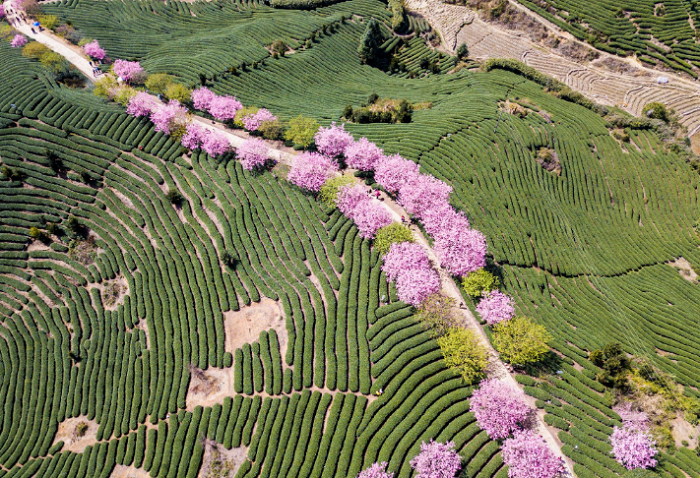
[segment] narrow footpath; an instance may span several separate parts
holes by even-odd
[[[497,378],[508,381],[515,388],[521,388],[515,378],[515,374],[511,373],[500,359],[498,353],[492,346],[478,320],[466,306],[462,306],[457,308],[462,320],[462,326],[473,329],[478,332],[479,338],[488,351],[489,355],[489,364],[487,374],[489,378]],[[92,83],[93,79],[92,70],[88,60],[60,41],[43,32],[33,34],[28,24],[17,24],[18,19],[15,14],[7,16],[13,20],[13,26],[18,30],[63,56],[80,70]],[[572,466],[572,461],[563,454],[560,446],[551,430],[543,420],[543,413],[538,410],[535,432],[541,436],[555,455],[563,459],[565,472],[561,475],[565,478],[573,477]],[[193,121],[207,130],[225,134],[232,146],[237,149],[245,140],[245,135],[236,134],[223,124],[195,115]],[[442,285],[443,292],[453,298],[457,304],[463,304],[463,299],[457,284],[444,268],[438,267]],[[380,203],[391,215],[395,221],[400,222],[401,216],[409,217],[408,213],[394,200],[383,192]],[[439,264],[436,254],[418,227],[412,226],[412,230],[415,241],[423,246],[426,250],[430,259],[435,265]],[[280,163],[290,165],[294,157],[292,153],[275,148],[270,141],[271,146],[268,157]],[[535,398],[526,396],[530,405],[534,408]],[[6,11],[10,0],[5,0]]]

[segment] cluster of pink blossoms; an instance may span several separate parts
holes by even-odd
[[[357,478],[393,478],[394,473],[385,471],[388,464],[387,462],[382,462],[380,463],[374,463],[368,468],[364,470],[358,474]]]
[[[170,100],[166,105],[162,105],[153,110],[150,115],[151,120],[155,126],[155,130],[169,135],[175,128],[185,125],[187,120],[187,109],[180,104],[178,100]]]
[[[470,411],[474,413],[479,427],[487,432],[490,438],[495,440],[507,438],[512,433],[519,429],[531,414],[531,410],[528,406],[521,391],[511,386],[507,382],[497,379],[483,380],[473,393],[470,402]]]
[[[410,465],[416,472],[415,478],[454,478],[456,474],[461,468],[461,459],[459,455],[455,450],[455,444],[451,442],[442,443],[431,440],[429,443],[422,442],[421,447],[421,452],[410,461]]]
[[[392,224],[392,220],[389,212],[382,207],[379,202],[372,200],[366,192],[363,186],[359,185],[347,186],[340,190],[336,202],[341,212],[354,221],[360,232],[360,237],[367,239],[372,239],[379,228]]]
[[[206,131],[204,139],[203,139],[201,148],[212,157],[215,157],[224,154],[230,150],[230,143],[227,137],[222,133],[211,131]]]
[[[5,16],[5,12],[4,5],[2,4],[0,4],[0,19],[1,19]]]
[[[245,129],[251,132],[255,131],[264,123],[269,121],[273,121],[277,120],[277,117],[273,115],[270,111],[264,108],[261,108],[255,113],[244,116],[241,120],[243,124]]]
[[[628,469],[645,468],[654,468],[657,464],[657,460],[654,458],[657,453],[654,441],[647,430],[637,430],[623,426],[622,428],[618,427],[614,427],[610,440],[612,447],[612,454],[618,462]]]
[[[84,45],[83,48],[84,53],[94,59],[100,60],[104,59],[106,55],[106,51],[101,48],[97,40],[91,42]]]
[[[145,92],[139,92],[130,99],[126,110],[128,114],[138,117],[143,116],[150,116],[152,112],[161,106],[161,103],[153,96]]]
[[[129,81],[144,71],[138,61],[128,61],[126,60],[118,59],[114,61],[113,67],[113,71],[117,76],[122,78],[125,81]]]
[[[187,124],[185,132],[181,139],[181,144],[186,148],[193,150],[201,148],[203,142],[205,138],[205,131],[200,127],[191,123]]]
[[[398,155],[392,155],[381,159],[375,166],[375,178],[376,182],[389,192],[394,193],[398,192],[401,186],[415,177],[419,174],[419,165]]]
[[[502,450],[503,461],[509,467],[508,472],[509,478],[553,478],[562,472],[564,467],[561,459],[554,455],[541,437],[529,430],[515,431],[514,437],[508,439],[503,443]]]
[[[614,427],[610,440],[612,447],[612,453],[617,461],[628,469],[643,468],[651,468],[657,466],[655,442],[648,432],[649,424],[649,417],[645,412],[633,408],[631,403],[627,402],[616,406],[612,409],[621,416],[623,427]]]
[[[348,167],[364,171],[374,171],[379,162],[384,156],[383,151],[373,143],[362,137],[357,142],[352,142],[346,146],[344,151],[345,161]]]
[[[447,204],[452,191],[452,187],[430,175],[424,174],[416,174],[411,176],[399,186],[399,202],[405,208],[408,213],[413,215],[420,219],[424,213],[437,205]]]
[[[338,165],[333,159],[319,153],[305,152],[294,157],[287,179],[292,183],[302,188],[315,193],[319,192],[325,181],[334,175],[338,170]]]
[[[404,242],[392,244],[384,259],[382,270],[386,275],[388,280],[395,280],[399,299],[411,305],[418,305],[428,296],[439,291],[441,285],[438,273],[433,269],[424,249],[418,244]]]
[[[13,38],[10,44],[12,48],[18,48],[24,46],[28,41],[26,37],[24,35],[20,34],[16,34]]]
[[[243,168],[247,170],[251,170],[264,167],[269,160],[269,147],[264,140],[257,138],[252,138],[243,142],[237,150],[237,156],[240,160]]]
[[[200,110],[207,111],[216,119],[222,121],[226,121],[234,119],[238,110],[243,107],[240,101],[235,98],[228,95],[220,96],[214,93],[206,87],[202,87],[191,92],[191,98],[194,108]]]
[[[621,404],[616,405],[613,409],[621,418],[624,427],[630,429],[644,431],[649,429],[649,418],[647,413],[633,407],[632,402],[626,402]]]
[[[487,324],[492,326],[503,321],[509,320],[514,316],[515,312],[513,301],[511,297],[497,290],[486,293],[485,297],[479,303],[476,308],[480,316]]]
[[[352,135],[344,130],[344,125],[337,126],[334,121],[328,128],[321,127],[315,135],[314,140],[318,151],[331,157],[336,157],[344,153],[347,147],[353,144],[354,139],[353,139]]]

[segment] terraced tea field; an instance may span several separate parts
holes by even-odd
[[[235,461],[235,477],[353,477],[373,462],[386,461],[396,477],[414,476],[409,463],[424,440],[454,441],[467,478],[505,478],[508,472],[497,443],[479,428],[468,404],[473,390],[445,366],[440,348],[387,283],[378,255],[349,219],[277,177],[280,171],[251,174],[236,161],[217,161],[199,151],[190,155],[178,143],[116,105],[56,84],[38,65],[0,41],[0,101],[0,159],[26,176],[0,182],[0,362],[2,417],[0,428],[0,477],[203,476],[218,452]],[[676,378],[689,395],[697,395],[700,362],[695,337],[699,288],[668,264],[679,257],[700,266],[699,239],[692,228],[698,216],[698,176],[685,161],[666,149],[652,130],[629,130],[630,142],[618,142],[602,116],[554,96],[512,72],[441,69],[412,79],[360,64],[357,49],[366,16],[389,19],[383,4],[370,0],[352,0],[310,11],[276,10],[257,4],[64,0],[44,7],[94,37],[115,57],[139,59],[150,73],[169,72],[192,84],[205,74],[213,91],[235,95],[245,104],[265,107],[285,120],[302,113],[326,124],[339,119],[345,106],[362,104],[370,94],[432,104],[406,124],[347,124],[348,130],[419,163],[422,169],[453,186],[452,202],[485,234],[507,292],[515,297],[517,311],[544,325],[554,337],[552,358],[538,373],[517,376],[554,428],[576,476],[611,478],[625,471],[610,455],[608,437],[621,418],[613,411],[611,394],[594,378],[597,371],[587,353],[614,340]],[[700,457],[682,445],[675,453],[661,453],[656,473],[665,478],[700,477]],[[30,228],[75,224],[89,239],[81,249],[63,236],[45,244],[30,238]],[[418,40],[401,52],[410,68],[420,69],[421,58],[440,58]],[[315,32],[312,46],[274,60],[265,46],[280,38],[297,49]],[[544,170],[535,160],[542,147],[556,152],[560,175]],[[528,110],[524,118],[500,112],[506,100]],[[165,194],[176,189],[184,196],[180,208],[170,203]],[[62,159],[64,173],[50,168],[50,152]],[[230,74],[230,66],[262,62]],[[222,260],[226,251],[235,258],[231,266]]]

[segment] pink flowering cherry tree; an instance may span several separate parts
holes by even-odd
[[[510,434],[519,429],[532,413],[526,402],[522,392],[505,381],[497,379],[483,380],[478,387],[472,394],[470,401],[470,411],[474,413],[479,427],[487,432],[490,438],[495,440],[507,438]]]
[[[454,237],[457,231],[469,229],[471,225],[463,212],[456,211],[452,206],[445,202],[441,202],[429,208],[421,214],[421,222],[426,232],[435,240],[445,239],[449,241],[449,238]]]
[[[394,473],[386,471],[387,462],[383,462],[379,463],[374,463],[368,468],[364,470],[358,474],[357,478],[393,478]]]
[[[12,39],[10,44],[12,48],[19,48],[24,46],[28,41],[26,37],[24,35],[20,34],[16,34]]]
[[[383,208],[379,202],[369,199],[358,204],[353,211],[353,220],[358,228],[360,237],[364,239],[373,239],[377,231],[381,228],[387,226],[392,223],[391,215],[387,210]],[[417,294],[422,298],[422,294]]]
[[[248,171],[264,167],[269,162],[269,147],[265,141],[258,138],[252,138],[243,142],[237,150],[237,155],[241,162],[242,167]]]
[[[162,132],[166,134],[170,134],[175,129],[180,126],[185,126],[187,119],[187,111],[185,107],[180,104],[178,100],[170,100],[166,105],[162,105],[151,112],[150,120],[154,123],[156,131]]]
[[[1,19],[5,16],[5,12],[4,5],[2,4],[0,4],[0,19]]]
[[[196,124],[191,123],[187,124],[185,132],[181,139],[181,144],[188,149],[193,150],[197,149],[201,147],[206,135],[205,130]]]
[[[461,229],[454,232],[453,236],[435,240],[434,245],[435,252],[442,266],[446,268],[449,273],[454,276],[464,276],[486,265],[486,258],[487,244],[485,236],[479,231],[474,229]]]
[[[373,171],[380,160],[384,157],[382,149],[378,147],[373,143],[362,137],[358,141],[349,143],[344,150],[345,160],[348,167],[364,171]]]
[[[245,129],[248,131],[253,132],[257,130],[264,122],[277,120],[277,117],[268,110],[264,108],[261,108],[255,113],[244,116],[241,120]]]
[[[200,87],[200,88],[193,90],[191,94],[191,98],[193,105],[195,109],[205,111],[209,111],[212,101],[218,96],[206,87]]]
[[[214,157],[224,154],[230,150],[230,143],[227,137],[221,133],[213,131],[206,131],[202,144],[202,149],[211,156]]]
[[[452,442],[440,443],[432,440],[428,443],[422,441],[421,448],[421,452],[410,461],[410,466],[416,471],[415,478],[454,478],[456,474],[461,468],[461,459],[459,455],[455,450],[455,444]]]
[[[513,299],[509,296],[497,290],[486,293],[477,306],[476,309],[480,316],[487,324],[492,326],[503,321],[510,320],[515,314]]]
[[[240,101],[235,98],[228,95],[223,96],[216,96],[210,100],[208,111],[214,118],[220,121],[226,121],[234,119],[238,110],[239,110],[243,107]]]
[[[318,151],[331,157],[336,157],[344,153],[346,149],[354,140],[351,134],[345,131],[344,125],[337,126],[334,121],[328,128],[321,127],[314,136],[314,140]]]
[[[399,299],[411,305],[418,305],[430,295],[436,293],[440,290],[441,284],[438,273],[433,269],[425,251],[422,246],[413,243],[404,242],[392,244],[384,259],[382,270],[386,275],[388,280],[395,280]]]
[[[427,211],[439,205],[447,205],[452,188],[451,186],[428,174],[417,174],[410,177],[399,185],[399,201],[409,214],[412,214],[419,218]]]
[[[385,189],[391,193],[396,193],[404,183],[412,179],[419,174],[419,165],[398,155],[393,155],[380,159],[375,166],[375,181]]]
[[[509,478],[553,478],[563,472],[563,462],[549,448],[541,437],[529,430],[516,431],[514,437],[508,439],[503,443],[502,450],[503,461],[509,467],[508,472]]]
[[[417,306],[431,295],[439,292],[441,288],[441,284],[439,274],[433,268],[427,269],[410,269],[401,273],[396,281],[396,286],[398,298],[402,301],[413,306]]]
[[[334,175],[338,170],[338,165],[333,159],[318,153],[310,152],[304,152],[294,157],[288,176],[289,181],[301,188],[315,193],[319,192],[325,181]]]
[[[403,271],[411,269],[426,269],[432,267],[425,251],[421,245],[407,242],[393,243],[388,252],[384,257],[384,262],[382,266],[382,271],[386,274],[388,281],[396,280]]]
[[[144,71],[138,61],[129,61],[120,59],[114,60],[113,68],[113,72],[119,77],[128,82],[133,79],[138,75]]]
[[[336,199],[336,204],[343,215],[351,219],[354,219],[353,210],[362,202],[371,200],[366,191],[365,187],[360,184],[353,184],[341,188]]]
[[[648,431],[623,426],[622,428],[618,427],[614,427],[610,440],[612,447],[612,453],[616,460],[626,468],[631,469],[641,468],[643,469],[656,467],[657,463],[655,457],[657,453],[655,442]]]
[[[84,53],[94,59],[98,60],[102,60],[106,55],[105,50],[101,48],[97,40],[93,40],[93,41],[84,45],[83,48]]]
[[[128,114],[138,117],[143,116],[148,116],[162,105],[156,98],[145,92],[139,92],[130,99],[126,110]]]

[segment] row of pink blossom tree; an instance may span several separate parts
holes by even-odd
[[[170,100],[167,104],[163,104],[151,95],[145,92],[140,92],[131,98],[127,106],[127,113],[137,117],[147,116],[154,125],[156,130],[165,134],[171,134],[177,131],[182,132],[180,140],[182,145],[191,150],[201,149],[213,157],[224,154],[231,149],[229,141],[223,134],[205,129],[191,122],[187,109],[176,100]]]
[[[422,442],[420,453],[410,461],[410,465],[416,473],[414,478],[454,478],[461,467],[461,459],[459,455],[455,450],[455,444],[452,442],[441,443],[430,440],[430,442]],[[394,472],[386,472],[387,462],[373,463],[371,466],[359,473],[358,478],[393,478]]]
[[[497,440],[506,439],[502,446],[504,462],[509,465],[509,478],[553,478],[563,470],[563,463],[549,448],[541,437],[524,428],[534,411],[526,404],[523,392],[505,381],[497,379],[483,380],[472,394],[470,401],[470,411],[473,412],[480,428],[487,432],[490,438]]]
[[[340,190],[337,199],[337,205],[341,212],[352,220],[358,228],[360,237],[367,239],[373,239],[378,229],[387,226],[393,222],[390,213],[382,207],[378,201],[371,198],[363,186],[357,184],[346,186]]]
[[[219,96],[204,86],[191,92],[191,99],[195,109],[208,112],[211,116],[220,121],[231,121],[236,119],[238,113],[243,107],[242,103],[235,98],[228,95]],[[251,132],[257,131],[264,122],[273,121],[277,119],[269,110],[262,108],[254,112],[245,115],[240,119],[245,129]]]
[[[617,461],[628,469],[642,468],[643,469],[656,467],[657,463],[655,457],[657,453],[655,442],[649,432],[649,419],[646,413],[632,408],[630,403],[614,406],[614,410],[622,419],[622,427],[614,427],[613,432],[610,437],[612,448],[611,452]]]

